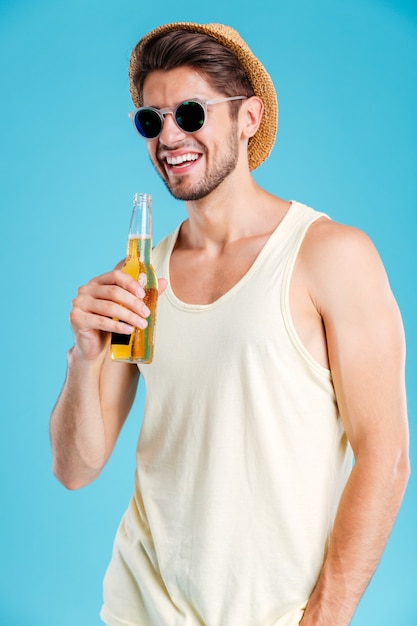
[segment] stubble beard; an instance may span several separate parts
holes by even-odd
[[[153,163],[156,170],[162,179],[168,190],[175,199],[186,201],[196,201],[204,198],[220,186],[223,181],[234,171],[237,165],[239,148],[238,139],[234,124],[232,124],[230,135],[226,142],[229,147],[228,153],[222,156],[221,160],[216,162],[214,167],[209,171],[195,184],[191,186],[187,183],[187,175],[177,177],[174,183],[167,179],[162,162],[158,160],[157,163]],[[201,145],[200,152],[207,157],[207,149]]]

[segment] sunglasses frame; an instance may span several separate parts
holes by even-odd
[[[135,130],[140,137],[146,140],[152,140],[158,138],[162,130],[166,114],[171,114],[176,125],[181,131],[187,134],[193,134],[201,130],[206,123],[208,111],[208,106],[224,102],[247,99],[247,96],[231,96],[233,97],[216,98],[218,99],[201,100],[197,98],[188,99],[181,102],[173,108],[164,108],[160,109],[151,106],[147,107],[140,107],[129,113],[128,116],[132,122]],[[204,116],[203,125],[194,131],[185,131],[178,123],[176,117],[176,113],[179,107],[188,103],[196,103],[200,105],[204,112]],[[155,112],[161,120],[161,128],[157,135],[153,137],[146,137],[140,133],[136,125],[135,120],[137,112],[146,110]]]

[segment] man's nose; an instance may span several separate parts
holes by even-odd
[[[166,113],[164,116],[164,120],[162,123],[162,127],[161,132],[159,136],[159,140],[166,145],[171,145],[177,141],[183,139],[186,134],[178,126],[175,121],[172,113]]]

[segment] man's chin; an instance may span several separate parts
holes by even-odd
[[[195,199],[194,196],[194,192],[187,185],[183,176],[180,180],[179,178],[174,182],[170,180],[165,171],[161,167],[157,167],[154,165],[156,171],[165,185],[167,189],[174,198],[179,200],[186,201]]]
[[[170,180],[167,176],[160,173],[160,175],[167,189],[174,198],[183,201],[197,201],[207,196],[212,190],[208,185],[201,182],[197,185],[191,185],[186,176],[179,178],[179,177],[174,181]]]
[[[165,185],[170,193],[175,199],[183,201],[195,201],[200,200],[207,196],[211,192],[206,190],[188,189],[177,187],[172,186],[165,180]]]

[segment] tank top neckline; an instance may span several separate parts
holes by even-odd
[[[263,257],[268,254],[270,247],[285,237],[285,233],[291,223],[296,207],[299,203],[290,200],[290,206],[282,219],[271,233],[260,250],[254,261],[245,274],[227,291],[221,296],[209,304],[196,304],[184,302],[176,296],[172,288],[170,278],[170,261],[173,249],[177,240],[180,228],[182,224],[179,224],[169,237],[166,259],[163,276],[167,278],[168,283],[165,295],[174,306],[183,310],[194,311],[207,311],[217,307],[230,298],[239,290],[243,287],[246,282],[250,279],[255,272],[262,261]]]

